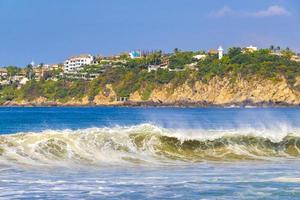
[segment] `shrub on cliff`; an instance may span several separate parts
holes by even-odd
[[[209,55],[204,59],[197,61],[193,59],[194,52],[183,52],[176,50],[174,54],[162,55],[161,52],[155,52],[145,57],[138,59],[127,59],[126,63],[123,63],[122,67],[109,67],[97,78],[91,81],[75,80],[69,80],[62,78],[57,81],[47,80],[38,81],[32,80],[17,90],[17,85],[3,86],[0,89],[0,101],[2,102],[17,99],[24,99],[30,101],[39,97],[44,97],[50,100],[64,101],[75,98],[80,99],[87,95],[91,102],[99,92],[107,93],[106,86],[108,83],[112,86],[118,97],[128,97],[136,91],[139,91],[143,100],[147,100],[150,96],[153,89],[160,87],[166,84],[170,85],[170,92],[174,88],[187,82],[191,86],[197,81],[209,82],[214,77],[229,77],[233,85],[237,78],[246,78],[259,77],[269,79],[275,82],[281,77],[285,77],[292,86],[295,81],[296,77],[300,76],[300,63],[290,60],[291,55],[287,52],[281,56],[271,54],[269,50],[261,50],[254,52],[242,52],[242,48],[231,48],[225,56],[219,61],[217,55]],[[148,73],[147,66],[152,65],[156,65],[166,62],[166,58],[169,58],[169,68],[183,68],[186,64],[195,63],[193,66],[196,70],[185,69],[185,71],[176,72],[165,69],[160,69]],[[100,66],[91,66],[85,69],[89,73],[102,71],[104,69]],[[9,78],[19,72],[16,67],[9,67],[8,72]]]
[[[16,88],[18,88],[14,85],[9,85],[5,86],[2,86],[0,92],[0,103],[3,103],[7,101],[10,101],[16,98],[17,96],[16,92],[17,92]]]

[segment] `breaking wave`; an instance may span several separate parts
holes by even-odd
[[[38,133],[21,133],[10,135],[4,135],[0,136],[0,163],[6,165],[18,164],[31,166],[34,165],[62,166],[71,164],[92,166],[103,165],[136,164],[169,164],[181,162],[222,161],[255,160],[264,160],[280,158],[296,158],[300,157],[300,132],[298,129],[285,131],[248,129],[220,130],[188,130],[190,129],[178,130],[166,129],[150,124],[143,124],[138,126],[124,127],[102,128],[95,128],[75,130],[48,130]]]

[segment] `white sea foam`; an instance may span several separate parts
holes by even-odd
[[[280,178],[276,178],[272,179],[272,181],[277,182],[293,183],[300,183],[300,178],[294,177],[278,177]]]
[[[0,163],[9,165],[13,164],[51,166],[88,165],[105,165],[134,164],[160,164],[165,163],[169,164],[179,160],[186,161],[212,160],[233,159],[265,159],[269,157],[287,157],[300,155],[300,142],[298,142],[300,135],[300,130],[283,124],[278,124],[271,129],[263,127],[257,128],[249,127],[233,129],[166,129],[150,124],[142,124],[142,125],[123,127],[119,126],[113,127],[81,129],[77,130],[47,130],[40,132],[21,133],[9,135],[0,136]]]

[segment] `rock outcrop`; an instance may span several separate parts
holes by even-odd
[[[262,102],[279,103],[294,105],[300,105],[300,93],[286,82],[285,78],[275,82],[270,80],[258,79],[253,79],[249,80],[243,79],[239,79],[233,82],[226,78],[221,79],[216,77],[207,83],[208,84],[198,81],[192,87],[186,83],[176,88],[171,92],[170,92],[172,85],[167,85],[164,87],[154,89],[149,100],[156,102],[172,103],[180,101],[189,102],[204,102],[215,105],[219,105],[248,102],[254,104],[258,104]]]
[[[49,101],[45,98],[41,97],[30,102],[27,102],[23,100],[18,102],[7,102],[3,105],[17,105],[22,106],[35,105],[58,106],[75,106],[96,105],[100,106],[105,105],[126,105],[130,106],[149,105],[194,105],[199,106],[214,105],[218,106],[235,104],[236,105],[289,105],[296,106],[300,105],[300,77],[298,77],[293,85],[288,84],[287,80],[283,78],[275,81],[260,78],[244,79],[240,78],[233,81],[232,79],[216,77],[206,83],[198,81],[191,85],[187,82],[176,87],[171,84],[167,84],[157,87],[152,91],[148,100],[147,101],[143,100],[141,91],[137,91],[131,94],[127,102],[122,102],[118,101],[117,95],[113,89],[112,85],[106,85],[106,88],[102,88],[101,92],[91,101],[86,97],[79,100],[73,99],[67,102]]]

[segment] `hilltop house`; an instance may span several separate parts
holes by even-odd
[[[208,55],[218,55],[218,59],[220,59],[221,60],[223,56],[224,52],[224,48],[223,50],[222,46],[218,46],[220,47],[216,50],[215,49],[211,49],[208,51]]]
[[[134,59],[137,58],[141,58],[142,56],[142,52],[138,50],[139,51],[131,51],[129,54],[130,58]]]
[[[168,65],[149,65],[148,68],[148,72],[155,71],[157,71],[159,69],[167,69],[168,67]]]
[[[292,61],[300,62],[300,56],[298,55],[293,55],[291,58]]]
[[[162,62],[159,64],[154,65],[150,65],[149,64],[148,69],[149,74],[151,71],[157,71],[159,69],[168,69],[169,67],[169,60],[167,56],[166,56],[162,58]]]
[[[71,57],[65,61],[64,66],[64,73],[75,73],[81,70],[84,65],[89,65],[93,63],[94,57],[92,55],[88,54],[81,54],[83,55],[75,56]]]
[[[291,61],[300,62],[300,55],[293,52],[291,52],[292,54],[290,58]],[[277,51],[273,51],[269,54],[273,55],[280,56],[280,57],[286,55],[282,52],[284,51],[275,50]]]
[[[30,80],[26,77],[21,78],[19,80],[19,84],[22,85],[24,85]]]
[[[24,69],[20,70],[15,74],[13,75],[9,75],[7,68],[0,68],[0,85],[8,85],[14,83],[18,85],[18,86],[26,84],[26,82],[28,81],[28,77],[27,79],[25,71]]]
[[[61,68],[63,66],[59,64],[51,64],[50,66],[49,64],[49,68],[48,66],[49,70],[56,70]]]
[[[118,55],[114,55],[116,56],[101,57],[101,56],[96,57],[95,62],[94,60],[94,64],[99,65],[100,65],[104,68],[108,68],[111,67],[113,68],[120,67],[124,66],[127,62],[127,60]]]
[[[212,49],[211,48],[208,52],[208,55],[217,55],[219,53],[218,50]]]
[[[254,46],[250,45],[250,46],[243,48],[242,53],[247,53],[245,52],[252,53],[258,50],[258,48]]]
[[[198,60],[203,60],[208,56],[205,54],[199,54],[192,57],[195,59]]]
[[[41,65],[37,67],[35,67],[33,68],[33,72],[35,76],[36,81],[37,80],[40,80],[48,77],[49,76],[50,66],[50,65]]]
[[[0,68],[0,77],[2,78],[6,78],[8,76],[7,69],[5,68]]]

